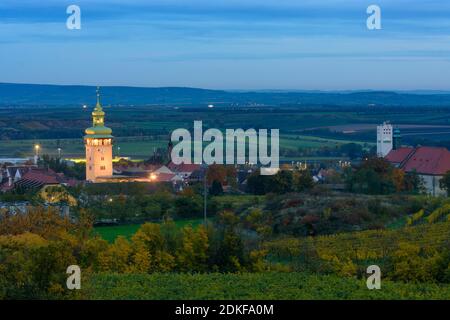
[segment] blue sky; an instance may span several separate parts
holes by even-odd
[[[349,90],[371,89],[378,90],[412,90],[417,89],[450,90],[450,1],[440,0],[252,0],[80,0],[0,0],[0,82],[106,85],[159,86],[183,86],[222,89]],[[366,28],[366,8],[373,3],[382,8],[382,30],[370,31]],[[82,30],[68,30],[66,26],[66,9],[71,3],[81,7]]]

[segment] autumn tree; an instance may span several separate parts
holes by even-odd
[[[149,264],[149,271],[154,272],[165,272],[172,271],[175,266],[175,258],[167,249],[167,243],[161,231],[161,227],[159,224],[145,223],[141,227],[133,236],[132,239],[133,245],[137,248],[144,248],[148,251],[150,263]]]
[[[209,189],[209,194],[213,196],[217,196],[223,194],[223,189],[222,185],[219,181],[215,180],[212,183],[211,187]]]
[[[440,178],[439,185],[440,183],[440,188],[445,190],[447,191],[447,195],[450,196],[450,171],[447,171],[441,179]]]
[[[179,270],[184,271],[192,272],[193,271],[202,272],[207,271],[208,250],[209,246],[208,237],[207,233],[204,227],[200,226],[196,231],[190,225],[182,229],[183,234],[182,239],[182,244],[177,253],[177,262]]]
[[[392,172],[392,177],[393,183],[395,187],[396,192],[401,192],[403,191],[405,187],[405,183],[404,179],[405,175],[403,170],[395,168]]]

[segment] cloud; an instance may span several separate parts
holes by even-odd
[[[164,84],[170,84],[170,79],[184,79],[183,85],[190,85],[189,77],[195,78],[196,69],[209,67],[217,73],[207,71],[204,82],[211,81],[220,86],[214,76],[222,77],[223,83],[231,86],[234,78],[242,77],[246,71],[245,81],[270,87],[267,79],[262,79],[261,72],[274,82],[272,87],[297,83],[292,75],[281,76],[280,70],[289,70],[289,64],[308,69],[307,62],[314,61],[315,71],[327,83],[340,83],[342,75],[329,73],[326,69],[342,72],[342,68],[330,67],[332,60],[351,69],[351,61],[355,67],[371,69],[372,61],[394,70],[389,62],[403,61],[401,72],[411,70],[431,72],[425,65],[429,61],[437,71],[439,62],[446,68],[450,49],[450,1],[376,0],[382,9],[383,29],[374,33],[366,29],[366,8],[373,1],[351,0],[128,0],[20,0],[0,0],[0,69],[5,70],[16,80],[21,76],[24,83],[29,79],[65,79],[72,76],[71,84],[92,79],[92,69],[99,69],[95,76],[100,77],[103,72],[107,78],[124,84],[128,82],[143,84],[159,80]],[[65,23],[67,18],[66,9],[69,4],[78,4],[82,11],[82,29],[78,31],[66,30]],[[361,77],[352,76],[350,70],[348,83],[360,84]],[[150,81],[147,74],[138,74],[146,67],[154,78]],[[65,75],[63,71],[69,61],[71,74]],[[400,75],[390,77],[399,82],[407,76]],[[221,74],[226,67],[234,72]],[[423,65],[420,69],[416,67],[417,60]],[[18,72],[15,68],[28,67]],[[114,73],[112,69],[121,70]]]

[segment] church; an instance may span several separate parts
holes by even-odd
[[[85,132],[84,140],[86,152],[86,180],[92,182],[101,182],[99,181],[112,178],[113,174],[113,162],[112,164],[113,157],[112,150],[113,142],[112,129],[106,127],[104,121],[105,117],[105,113],[102,108],[100,101],[100,97],[99,88],[97,88],[97,102],[93,112],[92,113],[92,127],[86,129]]]

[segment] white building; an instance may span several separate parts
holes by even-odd
[[[377,126],[377,156],[380,157],[385,157],[393,148],[393,129],[392,125],[385,122],[381,125]]]

